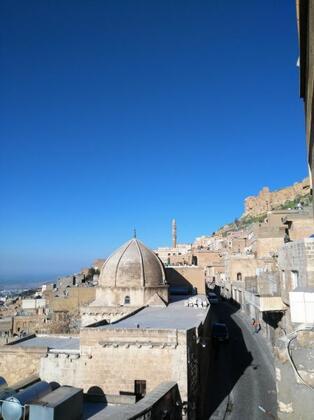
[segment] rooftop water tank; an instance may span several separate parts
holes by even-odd
[[[9,397],[17,393],[16,392],[14,389],[7,387],[5,388],[0,389],[0,417],[1,419],[2,411],[2,406],[3,402],[1,402],[5,400]]]
[[[51,392],[40,399],[35,401],[30,404],[29,413],[29,420],[37,420],[41,419],[50,420],[74,420],[81,419],[83,414],[83,390],[81,389],[68,386],[62,386]]]
[[[50,384],[44,381],[39,381],[41,382],[36,383],[17,393],[13,396],[8,397],[2,404],[2,411],[1,413],[4,420],[19,420],[23,417],[25,404],[27,404],[44,396],[52,391],[52,388]]]

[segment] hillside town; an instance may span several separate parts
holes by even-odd
[[[138,238],[136,232],[109,255],[95,255],[95,259],[89,266],[36,287],[0,288],[0,419],[7,420],[160,420],[262,420],[268,418],[283,420],[311,420],[314,412],[314,207],[313,196],[314,142],[313,106],[314,90],[314,0],[297,0],[295,5],[299,52],[300,96],[304,105],[306,136],[306,152],[309,177],[274,191],[266,186],[243,200],[244,212],[210,233],[204,225],[204,232],[189,243],[182,243],[180,219],[169,220],[168,242],[152,250]],[[110,162],[113,150],[106,146],[107,166]],[[102,155],[96,147],[90,148],[90,156]],[[147,141],[141,145],[134,142],[133,148],[145,149]],[[132,47],[127,56],[130,62],[136,48]],[[281,155],[294,153],[286,146]],[[124,60],[113,68],[126,68]],[[156,51],[149,42],[144,48]],[[99,195],[98,186],[90,194]],[[123,187],[127,184],[124,167]],[[113,170],[119,171],[116,158]],[[122,120],[119,101],[119,125]],[[121,45],[128,40],[123,36]],[[54,164],[53,177],[57,177]],[[126,152],[127,160],[133,161]]]
[[[149,312],[144,319],[135,313],[157,308],[162,312],[173,306],[173,317],[177,312],[182,322],[189,322],[189,315],[176,306],[177,297],[185,301],[185,305],[200,306],[200,314],[204,315],[202,326],[207,325],[208,330],[201,333],[206,341],[208,361],[199,354],[198,365],[209,363],[215,356],[217,350],[210,332],[217,317],[216,307],[226,301],[240,312],[248,326],[263,336],[274,359],[278,405],[280,411],[284,413],[305,412],[304,401],[312,399],[313,373],[313,346],[314,334],[311,327],[314,311],[314,244],[313,211],[311,200],[309,178],[273,193],[264,187],[257,196],[245,199],[243,216],[224,226],[211,235],[196,238],[192,244],[177,244],[177,225],[174,219],[171,226],[172,246],[156,248],[154,256],[161,268],[156,267],[151,252],[135,238],[107,259],[96,259],[90,267],[83,269],[78,273],[58,278],[55,283],[44,284],[38,289],[19,292],[15,295],[2,296],[0,309],[1,353],[0,368],[3,375],[10,383],[18,381],[22,373],[24,378],[36,376],[69,385],[69,375],[62,377],[60,364],[53,366],[49,354],[63,351],[50,349],[49,341],[64,340],[63,346],[68,347],[67,340],[79,340],[84,343],[87,330],[98,325],[123,325],[130,319],[130,326],[138,325],[144,329],[143,320],[149,319]],[[139,249],[144,271],[147,276],[159,269],[163,280],[157,280],[158,289],[144,286],[146,297],[140,298],[137,291],[130,290],[130,273],[123,279],[124,271],[119,271],[125,257],[128,271]],[[169,371],[160,376],[161,383],[166,378],[179,383],[180,394],[190,401],[194,398],[180,382],[176,375],[169,375]],[[190,418],[198,418],[203,409],[204,401],[200,399],[188,410]],[[112,334],[113,330],[109,330],[107,349],[116,348]],[[16,358],[21,344],[24,354],[23,368]],[[82,386],[82,380],[80,375],[70,386]],[[116,394],[121,386],[120,381],[109,391]],[[83,351],[83,347],[75,347],[75,354]],[[88,386],[97,385],[95,377],[93,383],[88,381]],[[150,386],[159,385],[158,381],[151,381]],[[134,273],[134,287],[139,287]],[[32,350],[27,359],[25,351]],[[198,381],[205,381],[200,373]],[[101,377],[99,385],[106,383]],[[45,342],[43,349],[40,344],[40,340]],[[38,347],[34,362],[34,351]],[[131,256],[124,257],[129,251]],[[154,265],[148,270],[148,264]],[[164,290],[159,284],[165,284]]]

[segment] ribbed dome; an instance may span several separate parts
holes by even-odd
[[[163,286],[166,284],[165,271],[162,263],[156,255],[141,242],[134,238],[123,245],[112,254],[105,262],[101,270],[99,281],[99,285],[102,287],[154,287]]]

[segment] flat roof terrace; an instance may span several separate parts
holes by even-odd
[[[187,302],[191,300],[201,302],[207,302],[206,295],[198,295],[189,298],[185,297],[172,302],[166,307],[147,307],[143,309],[135,314],[115,323],[99,326],[96,328],[107,329],[132,329],[136,328],[147,329],[170,329],[187,330],[198,326],[205,321],[209,306],[205,307],[187,306]]]
[[[9,346],[29,348],[43,348],[54,349],[75,350],[79,350],[80,346],[80,341],[79,337],[65,336],[41,335],[35,335],[37,336],[25,337],[24,339],[18,340],[14,342],[9,343]]]

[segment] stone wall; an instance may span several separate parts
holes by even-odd
[[[208,266],[211,266],[219,264],[221,260],[221,258],[218,252],[217,251],[205,250],[195,250],[194,248],[193,252],[193,256],[197,258],[197,266],[204,268]],[[192,256],[191,258],[191,263],[192,261]]]
[[[146,380],[146,391],[150,392],[163,381],[172,380],[178,383],[182,399],[187,400],[187,343],[186,332],[179,332],[175,330],[108,329],[94,328],[86,328],[81,331],[81,355],[48,354],[47,358],[42,359],[40,373],[41,378],[48,381],[56,381],[62,384],[66,384],[84,388],[85,391],[94,386],[99,386],[106,394],[117,394],[121,391],[134,392],[134,380]]]
[[[250,196],[245,199],[245,207],[244,216],[256,216],[267,212],[285,203],[286,201],[293,200],[298,196],[302,196],[307,195],[310,191],[310,183],[309,178],[305,178],[302,182],[296,183],[292,186],[278,190],[278,191],[271,192],[268,187],[264,187],[257,196]]]
[[[68,289],[68,296],[71,297],[75,297],[79,300],[81,304],[84,304],[89,303],[95,299],[96,290],[95,287],[74,287]]]
[[[96,287],[96,301],[101,302],[101,305],[106,306],[116,306],[125,305],[126,307],[131,306],[141,306],[146,305],[153,296],[157,294],[167,303],[169,299],[168,294],[168,285],[162,285],[159,287],[103,287]],[[128,304],[125,303],[125,298],[128,297]]]
[[[274,271],[270,272],[266,272],[262,273],[258,276],[257,287],[257,293],[262,296],[263,295],[278,295],[280,292],[280,273],[277,271]]]
[[[289,230],[289,235],[291,240],[295,241],[296,240],[302,239],[309,236],[314,233],[314,221],[312,215],[311,215],[307,218],[302,218],[293,220],[291,227]]]
[[[157,387],[151,392],[138,402],[135,404],[125,406],[127,407],[122,407],[119,411],[112,414],[105,414],[107,420],[143,419],[141,420],[150,419],[159,419],[162,415],[173,420],[182,420],[181,400],[177,385],[175,382],[164,382]],[[97,414],[101,416],[101,413]]]
[[[253,252],[255,252],[257,258],[269,257],[273,255],[273,254],[277,254],[279,249],[284,245],[284,241],[283,237],[270,237],[266,238],[257,238],[252,247]]]
[[[313,352],[314,340],[314,331],[303,331],[296,334],[296,338],[291,340],[290,345],[291,362],[288,354],[285,340],[278,339],[275,346],[275,353],[276,375],[278,402],[278,418],[284,420],[304,419],[305,420],[313,417],[313,398],[314,376],[313,370],[314,358]],[[293,367],[291,361],[294,363],[297,373]]]
[[[47,319],[46,315],[42,314],[35,314],[33,315],[27,315],[15,316],[13,319],[13,333],[18,335],[21,331],[28,333],[26,334],[33,333],[36,331],[41,332],[46,332],[49,328],[49,323],[47,323]]]
[[[166,274],[167,280],[171,288],[172,287],[185,287],[191,289],[196,288],[198,294],[205,294],[205,273],[204,268],[195,266],[176,266],[172,267],[166,267]]]
[[[208,285],[213,281],[216,281],[217,285],[220,281],[221,282],[225,275],[224,262],[222,261],[217,265],[211,266],[206,268],[205,273],[206,277],[206,281]]]
[[[51,301],[50,305],[50,309],[55,312],[71,312],[77,310],[79,307],[79,300],[75,297],[54,297]]]
[[[234,253],[242,253],[247,244],[246,238],[233,238],[228,240],[228,246],[229,252]]]
[[[298,282],[297,286],[302,287],[314,287],[314,238],[306,238],[306,239],[288,243],[286,244],[280,249],[278,257],[278,263],[281,271],[285,273],[285,279],[282,280],[282,290],[287,293],[291,290],[291,286],[285,284],[285,280],[289,283],[289,278],[292,271],[296,271],[298,274]]]
[[[50,299],[50,308],[54,311],[58,311],[71,312],[79,309],[81,305],[87,304],[91,302],[95,299],[96,293],[96,288],[92,287],[75,287],[71,288],[68,288],[68,296],[62,297],[54,297]]]
[[[252,255],[249,256],[230,256],[225,259],[225,269],[226,279],[232,282],[238,280],[244,280],[245,277],[251,277],[256,275],[256,269],[263,266],[263,262],[257,259]]]
[[[123,306],[119,307],[109,306],[93,306],[89,305],[87,306],[83,306],[80,308],[81,322],[82,327],[93,324],[99,322],[106,321],[104,322],[110,323],[115,322],[138,311],[138,310],[142,308]]]
[[[32,375],[39,374],[40,366],[40,361],[43,356],[47,353],[47,348],[41,349],[37,348],[33,348],[15,347],[8,345],[0,347],[0,373],[6,380],[9,386],[13,384]]]
[[[191,420],[199,418],[197,413],[203,409],[205,393],[201,391],[207,387],[209,359],[211,355],[210,328],[211,317],[209,310],[203,325],[186,331],[170,329],[127,329],[94,327],[90,328],[82,328],[80,336],[80,353],[75,352],[71,354],[50,352],[41,361],[40,376],[43,380],[52,381],[84,388],[85,393],[91,388],[98,387],[106,394],[116,395],[122,392],[134,393],[135,380],[146,380],[146,392],[150,392],[163,381],[172,381],[177,382],[182,400],[189,403],[189,416]]]

